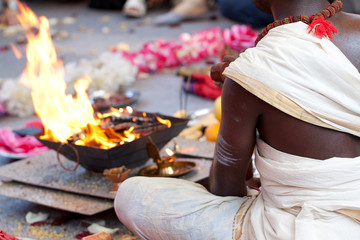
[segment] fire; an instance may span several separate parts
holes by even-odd
[[[171,149],[167,148],[166,147],[165,152],[170,156],[174,155],[174,153]]]
[[[11,43],[10,45],[17,59],[23,58],[22,57],[22,55],[20,51],[15,45]]]
[[[166,119],[163,119],[157,116],[156,115],[156,119],[161,123],[165,125],[169,128],[171,127],[171,121]]]
[[[110,110],[111,110],[110,112],[100,113],[98,111],[97,116],[100,120],[101,119],[113,116],[118,117],[120,117],[126,115],[130,115],[133,111],[133,109],[129,106],[128,105],[125,109],[123,108],[116,109],[116,108],[111,107]]]
[[[27,7],[19,3],[19,8],[22,13],[18,16],[20,23],[37,31],[28,31],[27,36],[28,40],[28,44],[26,52],[28,62],[23,76],[22,81],[30,87],[34,106],[36,113],[41,119],[45,130],[42,138],[56,140],[54,141],[66,142],[69,137],[79,132],[89,124],[97,125],[93,113],[93,109],[89,101],[86,91],[90,83],[88,76],[78,80],[75,86],[76,92],[75,98],[65,93],[66,89],[66,85],[63,74],[63,63],[57,57],[53,43],[49,34],[49,22],[44,16],[37,19],[35,14]]]
[[[109,128],[102,128],[102,118],[106,118],[106,115],[95,115],[87,94],[87,90],[91,81],[89,77],[84,77],[78,80],[75,85],[76,96],[66,94],[66,84],[64,80],[63,62],[58,60],[54,46],[49,33],[49,23],[46,17],[38,17],[25,5],[18,3],[20,12],[18,16],[19,22],[28,30],[27,35],[28,43],[26,51],[27,59],[27,65],[23,75],[22,81],[31,88],[32,98],[36,114],[40,117],[44,127],[44,134],[41,138],[65,143],[70,141],[78,145],[94,146],[107,149],[117,145],[132,141],[140,137],[140,133],[134,133],[134,127],[130,127],[121,133],[116,132]],[[112,109],[111,116],[115,116],[130,115],[133,111],[130,106],[125,109]],[[171,121],[158,118],[159,122],[169,125]]]

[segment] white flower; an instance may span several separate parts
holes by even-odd
[[[92,59],[81,59],[78,63],[72,62],[67,63],[64,67],[64,79],[67,85],[67,93],[75,93],[74,88],[74,83],[79,79],[86,75],[90,77],[91,81],[88,93],[90,96],[94,91],[103,90],[106,92],[113,92],[122,87],[128,87],[136,80],[136,76],[138,72],[138,68],[132,64],[129,60],[126,59],[119,53],[104,52],[96,58]],[[30,89],[26,87],[17,79],[4,79],[0,91],[0,101],[2,101],[4,106],[10,114],[22,117],[30,116],[34,114],[34,109],[32,101]]]
[[[47,220],[48,216],[48,215],[49,214],[40,212],[38,213],[28,212],[25,217],[26,221],[28,224],[32,224],[36,222],[41,222]]]
[[[117,228],[113,228],[115,229],[107,228],[96,223],[94,223],[92,224],[87,228],[90,233],[94,234],[98,233],[103,232],[110,234],[110,235],[115,233],[121,229]]]
[[[136,76],[138,71],[137,67],[131,64],[131,62],[124,58],[119,53],[103,52],[96,58],[91,60],[85,59],[80,60],[78,64],[74,62],[67,63],[65,66],[65,77],[68,84],[68,88],[78,79],[82,76],[87,75],[91,78],[92,81],[89,90],[88,89],[89,94],[97,90],[103,90],[107,92],[112,92],[117,89],[121,87],[128,87],[136,80]]]
[[[15,79],[8,79],[3,82],[0,91],[0,100],[3,104],[7,111],[14,115],[21,117],[25,117],[30,116],[34,114],[34,108],[32,102],[31,92],[30,89],[21,84],[19,80]]]

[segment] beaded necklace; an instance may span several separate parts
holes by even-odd
[[[255,42],[255,47],[259,41],[272,29],[281,25],[292,23],[296,22],[301,21],[309,25],[309,33],[313,31],[315,35],[321,38],[327,36],[332,40],[332,33],[337,33],[337,30],[330,22],[325,20],[341,10],[343,3],[339,0],[334,1],[329,7],[316,14],[309,16],[306,15],[292,16],[287,17],[281,20],[277,20],[267,26],[258,36]]]

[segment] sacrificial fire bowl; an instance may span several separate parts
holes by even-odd
[[[171,121],[171,127],[161,128],[141,136],[133,141],[107,149],[89,146],[83,146],[70,143],[64,143],[38,138],[39,141],[46,146],[58,152],[70,160],[75,162],[79,161],[80,165],[85,168],[97,172],[102,172],[103,170],[117,167],[124,166],[130,169],[141,166],[146,163],[149,158],[147,154],[146,147],[148,140],[148,136],[150,136],[154,142],[160,149],[166,145],[169,141],[180,133],[186,126],[188,122],[188,119],[177,118],[156,113],[145,113],[149,116],[153,116],[155,115]],[[134,111],[131,115],[135,116],[143,116],[143,113]]]

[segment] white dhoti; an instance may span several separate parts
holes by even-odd
[[[255,160],[257,168],[261,176],[262,190],[245,217],[242,222],[242,228],[236,230],[242,232],[241,239],[273,240],[329,240],[356,239],[360,238],[360,225],[356,219],[342,213],[343,209],[359,213],[360,209],[360,157],[354,158],[332,158],[324,160],[318,160],[292,155],[278,151],[262,141],[258,140]]]
[[[132,177],[121,184],[118,191],[115,201],[115,209],[119,220],[132,231],[144,239],[155,240],[165,239],[180,240],[232,239],[232,234],[234,217],[238,209],[247,198],[233,197],[219,197],[208,192],[202,185],[181,179],[165,178]]]
[[[328,240],[357,239],[360,235],[360,226],[357,219],[345,214],[341,214],[342,210],[353,211],[356,215],[360,210],[360,158],[333,158],[325,160],[318,160],[296,156],[281,152],[274,149],[262,141],[258,139],[255,160],[256,166],[260,174],[262,183],[261,192],[256,199],[245,197],[221,197],[211,194],[201,185],[181,179],[134,177],[127,180],[120,185],[115,201],[115,209],[120,221],[132,231],[144,239],[185,239],[189,240],[198,239],[290,240]]]

